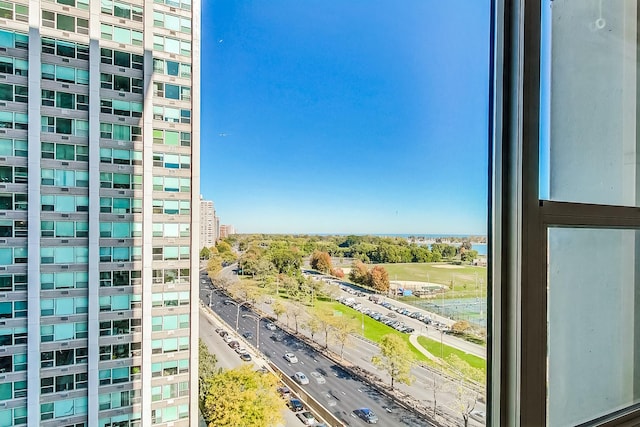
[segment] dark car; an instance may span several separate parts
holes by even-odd
[[[228,343],[229,347],[232,347],[230,348],[234,349],[240,346],[240,343],[237,341],[232,341]]]
[[[371,409],[367,408],[361,408],[356,410],[355,409],[354,414],[355,414],[362,419],[368,423],[374,424],[373,423],[378,423],[378,418],[377,416]]]
[[[253,338],[253,334],[251,332],[247,331],[243,333],[243,337],[247,339],[251,339]]]
[[[302,403],[299,399],[295,398],[291,398],[289,401],[289,407],[295,412],[302,411],[304,408]]]

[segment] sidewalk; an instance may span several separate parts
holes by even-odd
[[[419,334],[411,334],[409,337],[409,342],[425,356],[431,360],[437,362],[437,363],[441,363],[440,359],[436,357],[426,350],[423,346],[419,344],[418,339]]]

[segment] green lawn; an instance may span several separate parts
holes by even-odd
[[[418,361],[433,365],[435,363],[429,359],[409,343],[409,334],[402,333],[357,311],[338,302],[331,302],[326,305],[335,312],[340,312],[343,316],[353,318],[360,326],[364,319],[365,331],[364,337],[378,344],[383,336],[389,334],[393,334],[399,336],[406,342]]]
[[[391,281],[398,280],[430,282],[430,283],[443,284],[450,288],[453,284],[453,292],[450,291],[445,295],[450,298],[473,297],[480,295],[486,295],[487,275],[487,269],[484,267],[479,267],[467,265],[454,265],[446,263],[393,263],[389,264],[381,264],[387,271]]]
[[[446,360],[449,355],[454,354],[474,368],[481,369],[486,376],[486,363],[484,359],[449,346],[444,343],[441,348],[441,342],[422,336],[418,336],[418,342],[433,355],[437,357],[442,357]]]

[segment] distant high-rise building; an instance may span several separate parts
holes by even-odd
[[[218,232],[216,212],[213,201],[204,200],[201,195],[200,204],[200,244],[201,248],[207,247],[208,248],[214,246],[218,238]]]
[[[223,239],[231,235],[235,234],[235,228],[231,225],[224,225],[224,224],[219,226],[219,239]]]
[[[0,425],[74,427],[197,426],[198,348],[199,112],[200,1],[186,0],[129,0],[125,2],[77,0],[17,0],[0,3],[0,290],[3,294],[0,300]]]

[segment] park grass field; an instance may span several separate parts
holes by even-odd
[[[484,287],[486,282],[487,271],[486,267],[481,267],[466,265],[457,265],[446,263],[389,263],[385,264],[378,264],[384,267],[389,274],[390,280],[420,281],[441,284],[449,286],[453,279],[454,285],[458,285],[476,286],[476,277],[479,285],[481,280]]]
[[[423,336],[419,336],[418,341],[424,348],[436,357],[442,357],[445,361],[450,355],[454,354],[474,368],[479,369],[486,375],[486,362],[481,358],[458,349],[449,346],[445,344],[441,346],[440,342]]]
[[[364,319],[364,337],[369,340],[378,344],[384,335],[393,334],[402,338],[407,344],[415,356],[417,361],[435,366],[434,362],[426,357],[409,342],[409,335],[398,331],[359,312],[338,302],[331,302],[326,305],[335,312],[340,312],[344,316],[348,318],[352,318],[356,324],[360,325]],[[358,332],[362,332],[360,329]]]
[[[444,285],[448,288],[444,298],[457,298],[476,297],[479,295],[486,295],[487,273],[487,268],[468,265],[458,265],[447,263],[389,263],[385,264],[379,264],[387,270],[390,281],[405,281],[426,282]],[[418,284],[414,289],[418,289]]]

